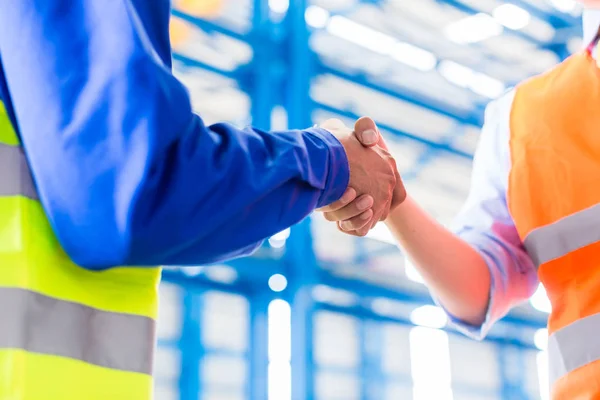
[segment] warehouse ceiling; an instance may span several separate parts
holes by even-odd
[[[466,198],[470,182],[471,157],[475,149],[486,104],[520,81],[550,68],[570,54],[581,49],[581,10],[573,0],[515,0],[508,2],[492,0],[372,0],[360,2],[353,0],[315,0],[306,8],[305,18],[310,30],[310,47],[318,55],[312,87],[306,89],[316,103],[323,106],[312,113],[315,124],[333,115],[352,125],[352,115],[370,115],[380,123],[412,196],[445,225],[450,223]],[[253,59],[252,47],[242,41],[252,30],[252,2],[245,0],[214,0],[194,9],[194,0],[179,0],[174,3],[176,9],[188,15],[193,14],[210,23],[202,29],[178,26],[174,49],[177,54],[197,60],[212,69],[234,72]],[[337,233],[335,228],[316,216],[313,226],[316,250],[320,259],[335,269],[337,274],[358,276],[388,285],[408,286],[403,256],[389,245],[391,238],[384,226],[378,226],[371,236],[372,240],[360,240]],[[190,89],[196,111],[208,122],[229,121],[241,126],[250,124],[250,98],[238,88],[234,80],[187,64],[176,63],[176,72]],[[281,19],[290,6],[289,0],[268,0],[272,19]],[[276,109],[271,120],[275,128],[286,128],[285,113]]]

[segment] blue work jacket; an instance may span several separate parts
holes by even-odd
[[[348,162],[342,146],[332,135],[321,129],[268,132],[250,128],[241,130],[227,124],[206,125],[192,110],[187,89],[172,75],[168,25],[170,10],[168,0],[19,0],[0,2],[0,96],[21,139],[43,204],[55,233],[66,251],[74,261],[85,268],[100,269],[118,265],[185,265],[210,263],[248,254],[265,238],[301,220],[317,207],[325,205],[339,198],[346,188],[349,177]]]

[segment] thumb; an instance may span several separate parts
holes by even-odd
[[[371,147],[377,145],[380,139],[380,135],[376,125],[372,118],[366,117],[362,117],[355,123],[354,132],[357,139],[366,147]]]

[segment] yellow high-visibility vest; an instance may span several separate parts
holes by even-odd
[[[159,268],[116,268],[101,272],[88,271],[74,264],[62,249],[53,232],[39,200],[23,149],[3,105],[0,101],[0,400],[148,400],[152,398],[152,370],[158,300]]]

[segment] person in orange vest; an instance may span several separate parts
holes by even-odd
[[[531,296],[541,281],[553,306],[548,323],[549,338],[548,343],[549,379],[553,400],[600,399],[600,188],[600,71],[595,57],[600,25],[600,1],[584,1],[584,40],[589,46],[546,73],[527,80],[488,106],[479,144],[474,157],[471,192],[457,219],[454,231],[445,228],[421,209],[409,195],[385,222],[424,279],[437,302],[445,309],[454,325],[473,338],[483,339],[492,324],[500,319],[514,306]],[[365,224],[353,218],[361,213],[347,197],[322,210],[328,220],[337,221],[340,229],[348,233],[361,236],[366,233]]]

